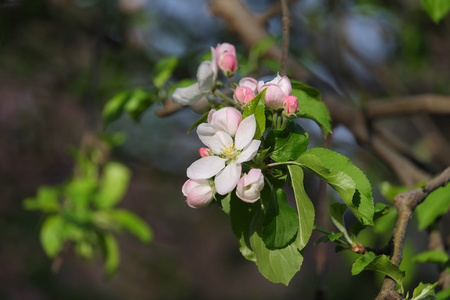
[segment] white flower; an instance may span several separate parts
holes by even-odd
[[[236,189],[236,194],[241,200],[245,202],[252,203],[256,202],[260,197],[260,193],[264,186],[264,177],[260,169],[251,169],[248,173],[243,175],[238,182]]]
[[[215,176],[214,181],[217,193],[224,195],[232,191],[236,186],[241,175],[242,168],[241,164],[252,159],[256,154],[260,145],[261,141],[253,139],[256,129],[256,121],[254,115],[249,116],[241,121],[240,118],[236,118],[236,111],[240,116],[240,112],[233,108],[222,108],[216,112],[209,118],[210,122],[201,124],[197,129],[197,133],[201,141],[212,150],[213,155],[201,158],[193,163],[187,170],[187,176],[192,180],[208,179]]]
[[[218,69],[215,61],[203,61],[198,68],[197,73],[197,82],[187,87],[180,88],[176,88],[172,96],[173,100],[183,105],[191,105],[195,103],[205,96],[209,94],[214,86],[217,78]]]

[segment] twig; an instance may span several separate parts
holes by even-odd
[[[273,17],[281,13],[282,11],[282,3],[280,2],[275,2],[271,7],[267,9],[262,13],[261,13],[259,17],[261,25],[266,23]],[[296,2],[298,0],[287,0],[287,6],[289,6]]]
[[[287,0],[280,0],[281,2],[282,13],[283,35],[282,55],[281,59],[280,74],[282,76],[286,75],[287,60],[288,58],[289,49],[290,29],[290,15],[288,5],[286,1]]]
[[[403,193],[397,195],[393,201],[398,212],[398,217],[395,229],[393,235],[393,249],[391,258],[391,262],[396,265],[399,266],[402,260],[403,250],[407,226],[416,207],[425,200],[426,197],[432,192],[438,188],[446,185],[450,179],[450,166],[438,176],[430,180],[425,187],[419,188]],[[396,298],[391,298],[395,293],[398,294],[395,290],[396,283],[392,278],[386,277],[382,287],[376,299],[377,300],[398,299]]]

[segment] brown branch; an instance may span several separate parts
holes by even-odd
[[[259,16],[260,22],[262,24],[264,24],[268,22],[269,20],[282,12],[282,3],[280,2],[275,2],[271,7],[267,9]],[[288,8],[290,6],[298,0],[287,0],[287,4]]]
[[[289,50],[290,30],[290,20],[291,22],[290,15],[288,5],[286,1],[287,0],[279,0],[281,1],[282,13],[283,35],[282,55],[281,60],[280,72],[280,76],[282,76],[286,75],[286,69],[288,57]]]
[[[374,100],[367,104],[366,109],[366,114],[369,119],[374,119],[409,114],[426,112],[434,114],[450,114],[450,97],[446,96],[430,94],[424,94],[422,95],[418,95],[402,97],[397,97],[388,101],[384,100]]]
[[[393,250],[391,258],[391,262],[396,265],[399,266],[402,260],[404,243],[406,235],[406,230],[410,219],[416,207],[425,200],[429,194],[438,188],[446,185],[450,179],[450,166],[438,176],[430,180],[425,187],[419,188],[403,193],[397,195],[394,200],[394,204],[398,212],[398,216],[396,226],[393,235]],[[376,299],[378,300],[397,299],[392,297],[395,293],[395,282],[392,278],[386,277],[382,287]]]

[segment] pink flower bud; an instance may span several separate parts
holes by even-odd
[[[243,77],[239,82],[239,86],[245,86],[249,88],[255,93],[257,93],[257,83],[256,79],[249,77]]]
[[[189,206],[193,208],[199,208],[207,206],[213,199],[215,192],[214,188],[212,186],[212,182],[206,179],[196,180],[189,179],[183,184],[182,191],[183,195],[187,197],[186,201]]]
[[[233,74],[237,68],[238,63],[237,62],[235,47],[232,45],[228,43],[224,43],[222,44],[218,44],[216,48],[215,49],[215,54],[214,56],[217,60],[217,64],[220,69],[228,76]]]
[[[275,110],[279,109],[284,107],[284,99],[288,96],[284,94],[280,87],[274,84],[265,84],[262,89],[267,88],[265,95],[265,102],[268,107]]]
[[[237,60],[235,55],[225,53],[227,54],[218,57],[218,62],[217,62],[219,67],[226,75],[230,75],[234,73],[237,68]]]
[[[205,147],[201,147],[200,149],[199,147],[199,153],[200,157],[206,157],[212,155],[212,153],[210,149]]]
[[[299,104],[296,96],[287,96],[286,98],[285,96],[284,102],[283,104],[287,114],[289,115],[291,114],[295,114],[298,110]]]
[[[236,189],[236,195],[243,201],[249,203],[253,203],[257,201],[260,197],[260,193],[264,186],[264,177],[260,169],[251,169],[248,173],[243,175],[239,180]]]
[[[245,105],[252,100],[255,96],[254,92],[248,87],[246,86],[239,86],[236,90],[234,94],[234,99],[244,105]]]

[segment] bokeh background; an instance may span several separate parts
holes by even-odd
[[[147,221],[154,231],[154,241],[146,246],[127,234],[118,236],[122,261],[115,277],[104,277],[101,258],[86,262],[68,251],[57,273],[51,270],[52,262],[40,247],[39,234],[44,215],[23,209],[23,200],[35,195],[39,186],[61,184],[71,176],[74,163],[69,149],[79,146],[84,133],[101,131],[101,112],[106,102],[121,91],[150,87],[154,66],[160,60],[171,55],[181,58],[172,80],[194,77],[198,63],[209,47],[221,42],[233,43],[244,57],[249,51],[222,19],[211,14],[207,0],[1,0],[0,5],[0,300],[148,299],[374,299],[382,279],[369,272],[351,277],[351,254],[334,253],[332,245],[325,245],[322,253],[328,262],[320,279],[316,274],[317,246],[307,245],[302,270],[295,276],[288,287],[268,282],[258,272],[256,266],[241,256],[226,215],[217,207],[195,210],[186,206],[181,190],[187,166],[197,157],[199,142],[195,134],[185,134],[199,116],[188,108],[164,118],[155,117],[157,104],[148,109],[137,123],[125,114],[108,128],[109,132],[122,132],[126,137],[125,144],[113,150],[111,158],[127,165],[133,171],[131,185],[120,206],[131,210]],[[379,97],[405,90],[413,93],[434,92],[449,94],[450,64],[450,21],[446,19],[436,26],[424,12],[419,1],[397,1],[391,4],[374,1],[320,1],[300,0],[291,5],[292,26],[291,53],[316,78],[312,83],[324,92],[331,91],[349,96],[350,102],[359,106],[370,97]],[[367,175],[373,184],[376,201],[385,201],[378,192],[381,181],[399,183],[391,171],[368,150],[358,145],[350,132],[340,125],[334,129],[333,146],[335,150],[349,156]],[[431,157],[426,144],[411,128],[418,124],[408,120],[400,125],[396,119],[389,121],[424,160]],[[411,286],[420,281],[430,282],[436,276],[431,267],[413,267],[408,279]],[[426,248],[426,234],[412,229],[408,235],[416,239],[407,245],[406,256]],[[276,1],[266,0],[245,0],[245,4],[254,12],[262,12]],[[280,40],[282,30],[279,14],[268,21],[268,31]],[[321,144],[319,129],[313,124],[305,122],[315,144]],[[309,177],[307,189],[314,201],[319,182]],[[367,236],[369,242],[384,244],[387,238]],[[432,170],[439,171],[442,165],[428,160]],[[439,119],[440,128],[446,129],[447,119]],[[324,287],[317,297],[318,286]]]

